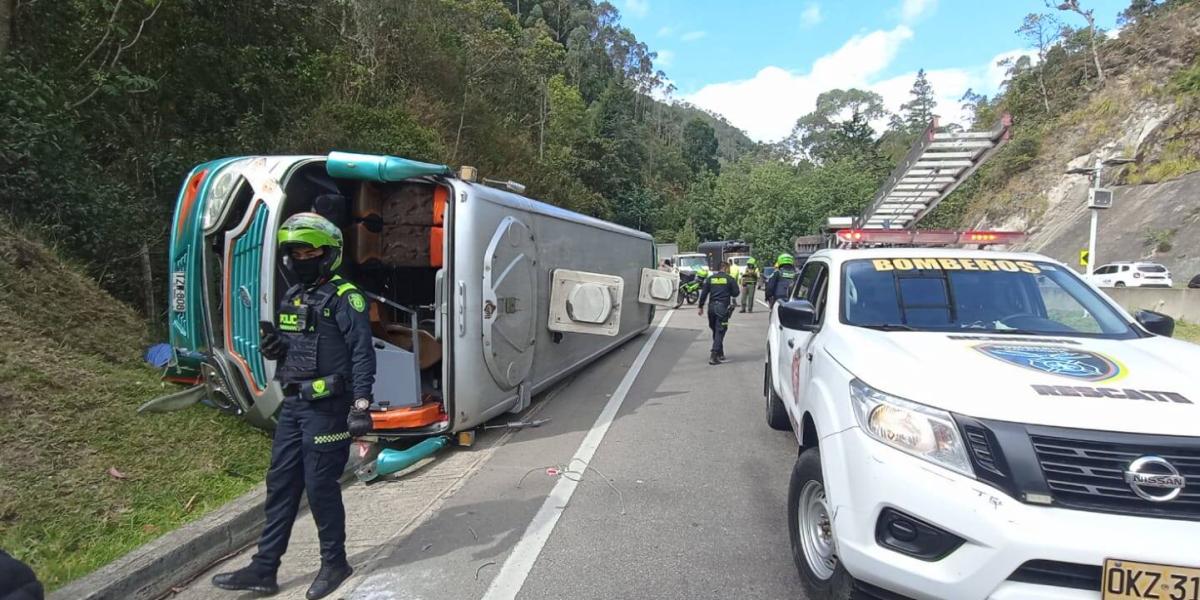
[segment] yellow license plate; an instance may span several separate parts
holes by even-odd
[[[1200,600],[1200,568],[1193,568],[1143,563],[1113,559],[1107,559],[1104,566],[1102,583],[1103,600]]]

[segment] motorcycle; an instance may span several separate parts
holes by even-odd
[[[698,300],[700,292],[701,283],[698,279],[694,279],[681,283],[679,288],[678,297],[676,308],[680,307],[685,302],[690,305],[695,304]]]

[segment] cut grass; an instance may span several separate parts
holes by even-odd
[[[0,223],[0,389],[0,547],[29,563],[47,587],[54,589],[117,558],[137,546],[198,517],[254,487],[261,480],[269,459],[269,437],[238,420],[201,406],[171,414],[137,415],[134,409],[146,400],[174,389],[161,387],[157,373],[139,359],[146,342],[145,323],[131,310],[104,293],[89,279],[62,264],[51,252]]]

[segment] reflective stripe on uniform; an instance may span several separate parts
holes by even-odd
[[[350,439],[350,435],[349,432],[341,432],[339,433],[319,435],[314,437],[314,443],[317,444],[333,443]]]

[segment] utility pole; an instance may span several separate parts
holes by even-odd
[[[1101,159],[1097,157],[1093,168],[1081,167],[1068,170],[1067,174],[1088,174],[1092,176],[1088,197],[1088,206],[1091,213],[1086,272],[1087,277],[1092,277],[1096,263],[1096,245],[1098,225],[1098,218],[1101,208],[1109,207],[1095,204],[1092,200],[1101,188],[1101,175],[1103,166],[1112,166],[1137,162],[1133,158],[1117,158]]]

